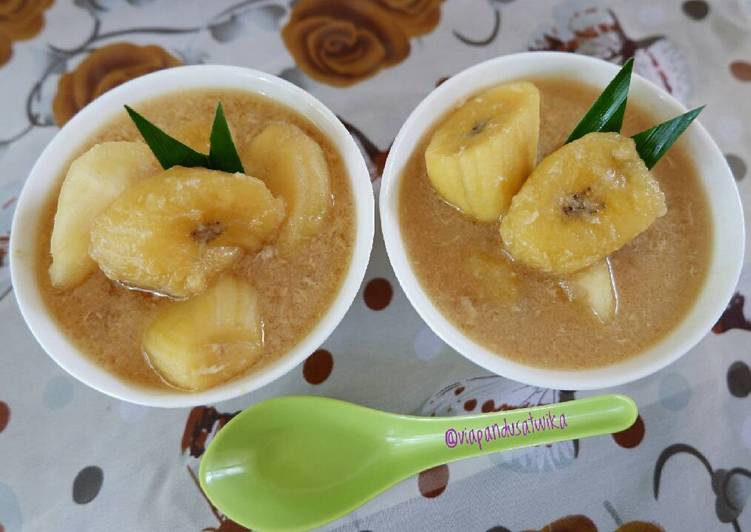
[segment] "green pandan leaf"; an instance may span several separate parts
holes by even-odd
[[[649,170],[653,167],[704,108],[704,105],[686,113],[632,136],[636,144],[636,149]]]
[[[214,169],[232,173],[237,172],[244,173],[244,169],[231,135],[230,129],[225,116],[221,102],[217,106],[214,120],[210,136],[210,152],[208,157],[210,165]]]
[[[618,73],[604,90],[571,133],[566,141],[567,144],[589,133],[596,132],[620,132],[626,107],[633,65],[633,58],[629,58]]]
[[[130,107],[126,105],[126,110],[154,155],[165,170],[173,166],[198,167],[210,168],[209,157],[194,150],[188,146],[170,136],[145,118]]]

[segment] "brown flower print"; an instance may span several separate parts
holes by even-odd
[[[556,520],[538,531],[530,530],[524,532],[566,532],[570,531],[581,532],[598,532],[596,525],[587,516],[581,515],[569,515]]]
[[[717,322],[711,330],[716,334],[722,334],[732,329],[738,329],[751,331],[751,322],[746,317],[744,312],[745,296],[737,292],[732,297],[725,310]]]
[[[44,11],[52,5],[53,0],[1,0],[0,5],[0,67],[12,57],[12,46],[13,42],[32,38],[40,32],[44,26]]]
[[[525,532],[598,532],[598,528],[591,519],[583,515],[568,515],[557,520],[547,525],[538,531],[529,530]],[[614,532],[664,532],[663,528],[657,524],[643,521],[633,521],[625,524],[618,527]]]
[[[5,34],[0,32],[0,66],[8,62],[12,55],[12,41]]]
[[[383,172],[385,165],[391,146],[391,144],[384,150],[380,149],[374,142],[369,139],[365,133],[349,122],[340,116],[338,118],[353,137],[363,153],[366,157],[366,162],[372,183],[380,178]]]
[[[436,27],[440,19],[441,13],[441,0],[378,0],[378,3],[388,10],[394,18],[395,23],[399,26],[406,35],[410,37],[422,35],[430,32]]]
[[[5,264],[5,257],[7,256],[9,245],[9,239],[10,239],[9,235],[0,235],[0,267],[3,267]]]
[[[96,49],[73,70],[63,75],[58,82],[58,87],[52,104],[55,121],[58,125],[62,126],[88,103],[108,90],[136,77],[162,69],[180,65],[181,61],[157,45],[140,46],[128,43],[114,43]]]
[[[300,0],[293,8],[289,21],[282,30],[282,38],[298,66],[309,76],[322,82],[336,86],[348,86],[374,75],[383,68],[394,65],[404,60],[410,53],[409,37],[430,31],[437,23],[440,16],[438,0],[361,0],[350,2],[341,2],[337,0]]]
[[[567,0],[557,5],[553,10],[553,22],[542,25],[533,34],[529,43],[529,50],[548,50],[577,53],[596,57],[619,64],[633,56],[635,60],[635,71],[659,86],[680,100],[685,102],[689,99],[691,88],[688,64],[680,50],[670,39],[663,35],[654,35],[635,40],[626,34],[619,19],[612,10],[597,5],[591,0]]]

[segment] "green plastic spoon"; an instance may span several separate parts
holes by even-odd
[[[232,520],[247,527],[264,531],[311,529],[344,515],[399,481],[426,469],[459,459],[512,449],[617,432],[630,427],[637,418],[637,407],[630,398],[619,395],[605,395],[560,403],[488,414],[443,418],[396,415],[337,400],[313,396],[276,398],[251,406],[231,420],[215,437],[202,457],[199,475],[201,487],[215,506]]]

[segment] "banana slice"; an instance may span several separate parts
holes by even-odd
[[[263,329],[258,307],[257,292],[249,283],[229,275],[223,275],[217,280],[216,284],[197,296],[188,300],[171,303],[163,309],[145,331],[143,342],[144,350],[151,364],[166,381],[175,386],[191,390],[206,389],[226,381],[250,367],[261,355],[263,343]]]
[[[252,140],[244,155],[243,162],[247,173],[262,179],[274,195],[283,197],[287,204],[288,215],[279,237],[279,245],[283,248],[291,247],[316,233],[323,222],[332,204],[329,170],[323,151],[317,142],[296,126],[288,123],[277,122],[269,125]]]
[[[130,185],[139,180],[158,173],[161,168],[148,147],[143,143],[119,141],[97,144],[73,161],[63,182],[59,196],[51,239],[52,262],[49,273],[52,285],[61,289],[70,289],[84,281],[98,266],[89,256],[90,232],[93,220]]]
[[[433,187],[445,200],[465,213],[483,222],[495,222],[508,207],[512,198],[532,171],[536,162],[540,119],[539,114],[540,98],[538,89],[530,82],[514,82],[492,88],[472,98],[452,113],[434,133],[425,152],[426,171]]]
[[[537,167],[513,200],[507,213],[502,219],[500,233],[505,246],[515,259],[545,272],[560,275],[572,273],[594,264],[620,248],[644,231],[659,217],[666,213],[665,197],[659,185],[637,153],[633,140],[616,133],[591,133],[562,147],[544,159]]]
[[[284,200],[274,198],[261,180],[238,173],[232,174],[200,168],[174,167],[150,179],[139,183],[124,192],[95,220],[92,229],[90,254],[107,276],[128,286],[182,299],[203,291],[214,276],[234,263],[244,253],[258,251],[275,237],[284,217]]]
[[[471,275],[476,279],[482,282],[482,293],[474,294],[482,298],[489,298],[493,300],[515,301],[520,297],[521,281],[512,266],[510,259],[503,254],[496,255],[480,251],[470,251],[466,264]]]
[[[618,300],[617,289],[610,260],[606,259],[573,274],[560,282],[560,286],[570,301],[577,301],[584,305],[603,323],[610,323],[616,315],[618,310]]]

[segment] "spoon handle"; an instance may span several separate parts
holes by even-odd
[[[419,422],[423,449],[423,457],[435,465],[463,458],[519,448],[612,433],[628,429],[635,421],[639,412],[633,400],[623,395],[604,395],[565,402],[486,414],[445,418],[423,418],[424,422]]]

